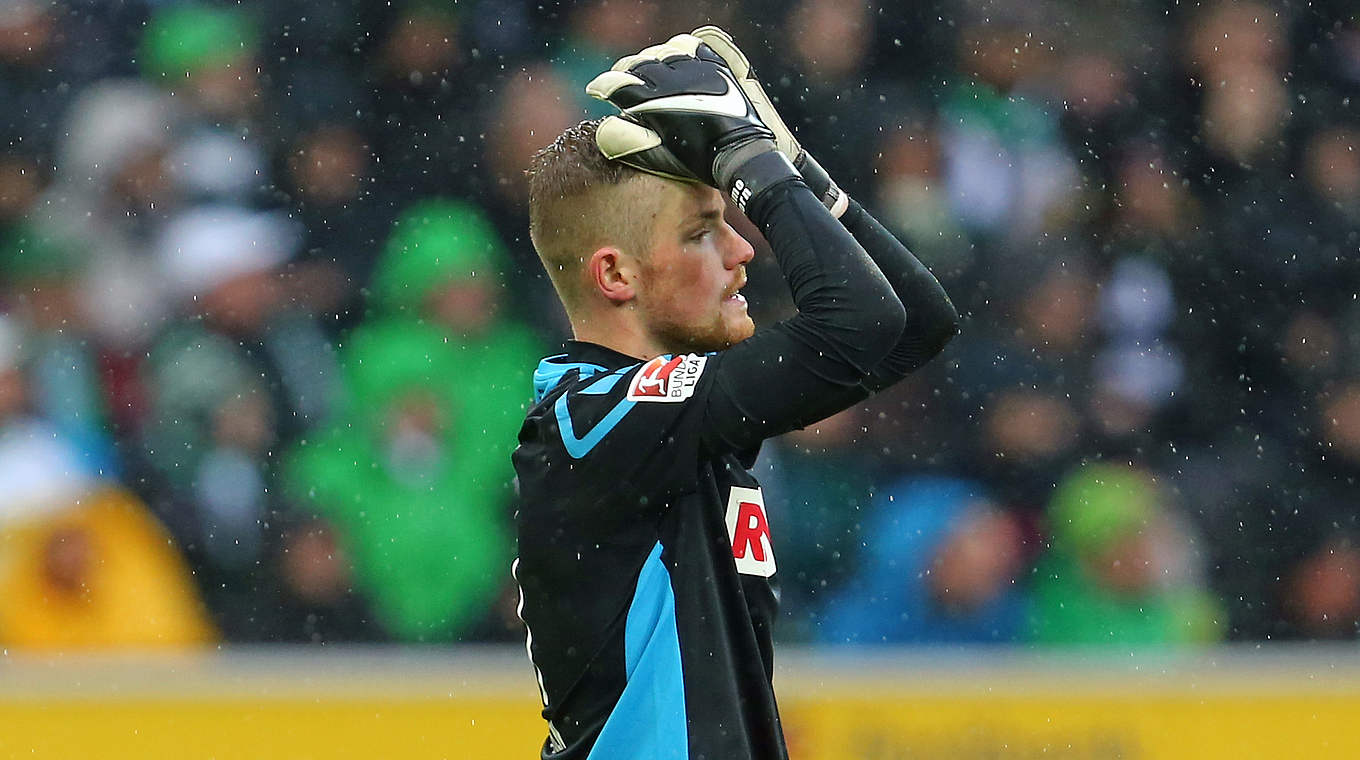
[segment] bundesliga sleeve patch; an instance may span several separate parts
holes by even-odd
[[[659,356],[645,363],[634,375],[630,382],[627,399],[631,401],[648,402],[682,402],[693,396],[699,378],[709,357],[693,354],[687,354],[671,357]]]

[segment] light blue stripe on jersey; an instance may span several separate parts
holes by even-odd
[[[683,675],[676,622],[675,599],[668,570],[661,558],[662,544],[658,541],[643,564],[625,623],[625,668],[627,683],[586,760],[625,758],[632,760],[687,760],[688,740]]]
[[[625,399],[620,400],[595,426],[582,437],[576,437],[567,404],[567,393],[557,397],[554,407],[560,434],[567,453],[575,459],[580,459],[590,452],[629,412],[635,406],[636,402]]]
[[[583,437],[577,439],[567,405],[568,394],[564,394],[556,400],[554,407],[559,429],[565,448],[569,455],[576,459],[582,458],[592,450],[623,418],[632,409],[636,402],[623,399]],[[626,367],[599,378],[577,393],[587,395],[603,395],[611,391],[624,374],[635,367]],[[586,370],[582,369],[583,376],[588,377]],[[596,365],[582,365],[589,368]]]
[[[598,379],[585,388],[579,391],[580,394],[593,395],[604,395],[611,391],[620,379],[622,379],[623,373],[634,369],[636,365],[617,370]]]
[[[552,360],[565,358],[567,354],[561,354],[543,359],[534,372],[533,381],[535,403],[542,400],[552,388],[558,384],[566,373],[573,369],[579,369],[581,378],[587,378],[606,369],[602,366],[594,364],[578,362],[566,363],[558,363]]]

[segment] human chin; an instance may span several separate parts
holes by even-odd
[[[738,342],[751,336],[754,331],[754,324],[748,313],[746,300],[739,292],[725,298],[720,308],[724,321],[728,327],[727,332],[740,335],[731,342]]]
[[[689,331],[686,341],[691,351],[700,352],[719,351],[730,347],[750,337],[754,332],[754,324],[744,311],[740,314],[720,313],[714,321],[705,329]]]
[[[727,338],[726,342],[728,346],[733,345],[751,337],[755,331],[755,326],[753,320],[745,313],[744,307],[741,315],[734,319],[729,320],[727,324]]]

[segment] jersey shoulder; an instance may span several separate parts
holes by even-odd
[[[541,362],[534,378],[536,405],[529,418],[538,416],[540,432],[545,438],[556,439],[569,457],[580,460],[603,446],[640,445],[654,448],[657,442],[673,439],[682,420],[693,415],[694,402],[701,398],[706,388],[706,371],[717,357],[707,354],[668,354],[616,369],[571,360],[566,355],[551,357]]]

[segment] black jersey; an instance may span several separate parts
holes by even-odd
[[[664,355],[645,363],[593,344],[573,343],[566,354],[543,360],[534,380],[539,401],[528,416],[515,459],[523,500],[519,517],[519,557],[514,571],[523,593],[522,617],[527,625],[556,749],[570,749],[562,757],[589,757],[772,758],[785,756],[770,677],[772,665],[770,626],[776,610],[776,556],[760,486],[747,470],[755,451],[708,453],[701,443],[705,401],[723,361],[723,355]]]
[[[662,758],[724,760],[781,760],[787,757],[772,683],[771,627],[777,608],[777,525],[770,525],[760,485],[749,471],[761,441],[847,407],[914,367],[923,350],[933,355],[954,332],[954,311],[935,281],[890,235],[872,259],[840,224],[797,182],[764,198],[751,214],[773,246],[801,313],[723,352],[656,356],[644,361],[595,344],[570,342],[564,354],[544,359],[534,377],[535,402],[521,430],[514,460],[521,495],[516,520],[520,549],[513,571],[520,588],[520,608],[549,726],[543,758]],[[922,302],[915,314],[901,305],[908,297]]]

